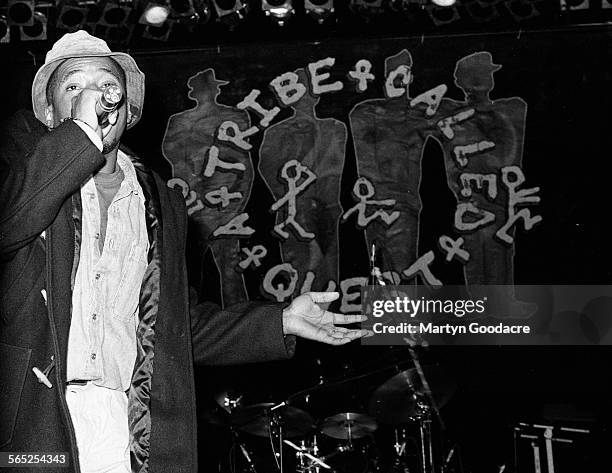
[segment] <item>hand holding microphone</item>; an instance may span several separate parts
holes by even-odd
[[[120,88],[114,85],[108,87],[103,91],[91,89],[83,89],[78,95],[74,97],[72,107],[72,118],[80,120],[89,125],[102,139],[102,128],[106,127],[109,123],[109,115],[117,109],[121,103],[123,98]]]

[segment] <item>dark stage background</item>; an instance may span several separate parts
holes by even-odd
[[[410,85],[411,98],[440,84],[448,85],[447,98],[463,101],[463,92],[452,82],[456,61],[478,51],[490,51],[494,63],[504,66],[496,74],[492,100],[519,96],[527,105],[526,124],[522,168],[526,178],[525,187],[540,187],[541,202],[531,208],[532,214],[542,215],[543,221],[527,232],[520,223],[515,235],[514,282],[518,284],[561,285],[610,284],[612,277],[608,215],[611,140],[609,112],[612,108],[610,28],[560,32],[412,37],[363,41],[358,39],[283,44],[259,43],[195,50],[131,52],[148,78],[143,120],[125,138],[126,145],[169,180],[173,169],[161,151],[169,118],[196,105],[188,96],[187,79],[212,67],[217,79],[230,82],[222,87],[217,103],[234,108],[253,88],[261,90],[260,103],[267,109],[279,104],[267,84],[279,74],[307,67],[308,63],[329,57],[336,58],[329,81],[342,80],[344,90],[322,95],[315,111],[319,119],[335,118],[348,128],[338,201],[344,212],[356,204],[350,191],[359,174],[348,115],[356,104],[365,100],[383,98],[384,60],[406,49],[412,55],[414,80]],[[554,347],[433,347],[422,351],[423,362],[441,363],[457,382],[458,390],[442,411],[448,430],[437,438],[437,448],[446,452],[455,443],[465,472],[496,472],[503,463],[510,469],[513,459],[512,426],[522,420],[588,426],[596,431],[587,453],[577,448],[578,460],[566,460],[565,471],[610,471],[601,447],[609,436],[611,380],[609,347],[558,346]],[[214,404],[213,395],[229,388],[244,395],[244,403],[282,400],[291,393],[315,384],[387,366],[388,371],[312,396],[307,409],[318,419],[344,411],[365,412],[372,391],[395,372],[411,367],[406,350],[399,347],[362,347],[357,343],[336,349],[300,340],[294,360],[234,368],[199,368],[197,377],[201,423],[200,443],[202,471],[218,471],[218,462],[226,462],[232,436],[223,428],[206,423],[206,413]],[[420,194],[423,205],[420,222],[418,255],[433,250],[437,257],[430,269],[445,284],[464,284],[463,265],[459,262],[446,263],[436,244],[440,235],[457,235],[452,223],[457,201],[447,184],[443,151],[436,140],[428,140],[423,152]],[[269,269],[282,262],[280,240],[270,234],[276,215],[269,211],[275,200],[258,169],[263,136],[262,130],[250,137],[253,184],[244,211],[256,233],[240,240],[240,249],[262,244],[269,250],[260,268],[249,267],[242,273],[249,299],[263,299],[262,280]],[[42,56],[1,52],[4,73],[0,81],[3,119],[19,107],[29,106],[29,87]],[[338,225],[338,280],[368,276],[368,253],[365,233],[351,217]],[[202,258],[202,228],[194,222],[189,259],[191,281],[201,297],[221,302],[223,284],[210,251]],[[359,59],[369,59],[377,78],[360,94],[345,77]],[[261,459],[262,471],[271,471],[265,440],[244,436],[247,444]],[[375,435],[380,449],[390,450],[390,429],[382,427]],[[282,107],[272,126],[291,116],[290,108]],[[261,117],[251,113],[250,124],[257,124]]]

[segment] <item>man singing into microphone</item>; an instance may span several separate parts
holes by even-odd
[[[0,171],[0,451],[46,454],[45,471],[78,472],[197,472],[193,363],[210,364],[244,363],[291,357],[295,335],[339,346],[367,333],[334,325],[363,321],[363,316],[345,316],[324,311],[317,305],[337,298],[335,293],[309,293],[299,296],[287,307],[276,304],[246,303],[221,310],[212,304],[189,305],[185,263],[186,210],[181,194],[166,187],[163,180],[118,149],[122,133],[139,121],[144,99],[144,76],[130,55],[110,52],[105,42],[81,31],[63,36],[48,53],[32,84],[33,114],[20,112],[1,130]],[[116,86],[123,97],[117,109],[106,115],[102,94]],[[30,471],[30,464],[22,462],[13,471]]]

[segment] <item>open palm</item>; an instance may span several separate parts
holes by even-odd
[[[318,304],[323,304],[331,302],[339,297],[338,292],[308,292],[297,297],[283,312],[283,323],[285,334],[291,334],[304,338],[334,345],[341,345],[362,337],[369,335],[370,331],[358,329],[350,329],[336,326],[361,322],[367,319],[364,315],[346,315],[332,312],[322,309]]]

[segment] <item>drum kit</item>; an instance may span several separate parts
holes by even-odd
[[[234,466],[233,472],[265,473],[272,471],[269,462],[263,465],[250,448],[251,436],[268,438],[266,450],[274,459],[272,470],[305,473],[445,473],[444,463],[435,461],[432,423],[444,426],[438,410],[452,398],[456,385],[439,365],[421,366],[417,359],[412,358],[412,368],[401,371],[395,366],[395,374],[387,379],[374,390],[370,398],[368,412],[353,412],[349,410],[318,419],[312,416],[300,401],[318,396],[326,404],[325,391],[331,385],[336,386],[355,379],[367,377],[368,374],[329,383],[321,383],[293,395],[283,402],[243,405],[243,398],[234,393],[224,393],[216,399],[223,410],[223,418],[211,412],[206,414],[207,421],[226,426],[233,432],[234,452],[241,457],[241,469]],[[392,454],[392,461],[382,462],[380,452],[383,448]],[[382,430],[386,433],[385,445],[376,439]],[[375,372],[389,371],[389,367]]]

